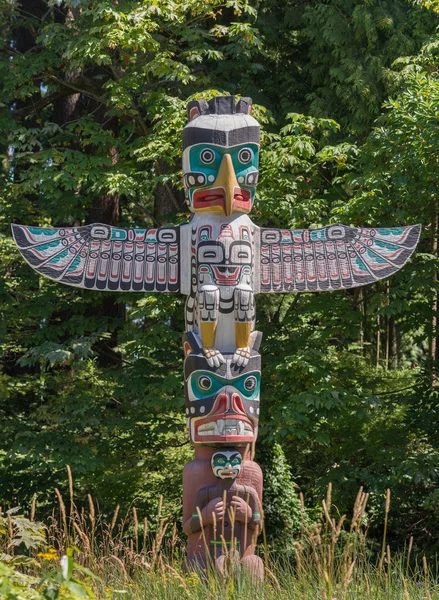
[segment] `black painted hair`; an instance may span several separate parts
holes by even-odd
[[[242,97],[236,104],[235,96],[217,96],[208,101],[203,99],[190,101],[187,106],[188,116],[189,121],[197,116],[210,114],[215,115],[249,114],[252,106],[252,100],[248,97]]]

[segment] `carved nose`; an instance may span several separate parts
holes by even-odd
[[[246,415],[242,399],[238,393],[228,393],[226,391],[218,395],[216,399],[214,407],[211,415],[237,414]]]
[[[230,399],[227,393],[220,393],[215,402],[214,408],[212,412],[212,415],[221,415],[225,414],[228,410],[230,402]]]
[[[232,404],[233,410],[235,413],[242,414],[246,414],[242,399],[239,394],[235,393],[232,396]]]

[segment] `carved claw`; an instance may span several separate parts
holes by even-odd
[[[248,364],[250,357],[250,347],[246,346],[248,347],[245,347],[237,348],[233,357],[232,363],[236,364],[237,367],[245,366]]]
[[[213,347],[202,347],[203,353],[207,360],[209,366],[218,368],[222,364],[226,362],[222,354],[218,350]]]

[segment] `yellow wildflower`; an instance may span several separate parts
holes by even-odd
[[[54,548],[50,547],[46,552],[41,552],[37,553],[37,557],[47,561],[54,561],[58,560],[58,554],[56,550]]]

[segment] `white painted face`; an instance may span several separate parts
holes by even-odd
[[[234,479],[240,474],[242,463],[242,457],[239,451],[233,450],[221,450],[216,452],[212,455],[211,462],[213,473],[216,477],[223,479]]]

